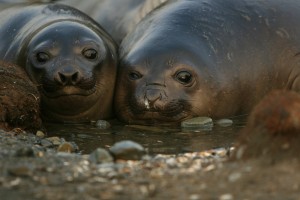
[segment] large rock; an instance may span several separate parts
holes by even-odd
[[[275,161],[288,159],[299,158],[300,146],[300,96],[298,93],[290,91],[273,91],[262,100],[254,109],[249,117],[246,127],[242,131],[236,145],[236,150],[233,157],[238,159],[259,158],[273,162]]]
[[[0,61],[0,124],[0,128],[8,130],[9,129],[18,127],[24,129],[40,129],[42,124],[41,121],[39,107],[40,101],[40,97],[36,87],[30,80],[24,70],[24,69],[18,66],[3,62]]]

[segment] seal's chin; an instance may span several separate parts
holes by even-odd
[[[60,88],[55,91],[48,92],[45,90],[43,90],[43,94],[48,98],[56,98],[68,96],[69,97],[74,95],[79,96],[89,96],[96,92],[96,88],[91,89],[89,90],[85,90],[77,87],[71,86],[66,86],[61,88]]]

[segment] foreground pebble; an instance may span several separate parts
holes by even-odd
[[[71,153],[76,152],[78,149],[77,145],[74,144],[70,142],[63,142],[62,145],[61,143],[57,149],[58,152],[62,152]]]
[[[45,139],[49,141],[52,142],[53,145],[58,146],[64,142],[64,139],[54,136],[55,137],[49,137]]]
[[[27,146],[26,147],[22,147],[18,149],[15,153],[15,156],[18,157],[34,157],[34,152],[32,148]]]
[[[45,136],[45,133],[42,131],[39,130],[36,132],[36,136],[42,138],[46,137]]]
[[[89,160],[94,163],[97,164],[106,163],[110,163],[114,161],[114,159],[110,153],[106,150],[102,148],[98,148],[92,152],[89,157]]]
[[[144,156],[146,152],[144,148],[139,144],[135,142],[129,140],[126,140],[115,143],[109,150],[112,155],[113,155],[116,160],[120,159],[125,160],[139,160]]]

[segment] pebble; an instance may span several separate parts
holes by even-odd
[[[69,142],[65,142],[61,144],[60,144],[58,148],[57,149],[58,152],[65,152],[70,153],[75,152],[75,148],[74,145]]]
[[[169,158],[166,160],[166,164],[170,167],[174,167],[172,168],[177,167],[178,163],[176,159],[174,158]]]
[[[114,192],[118,194],[122,194],[124,190],[124,187],[121,185],[114,185],[112,188]]]
[[[4,184],[4,186],[9,187],[14,187],[20,185],[21,181],[21,178],[17,177],[17,178],[11,181],[9,181],[9,182]]]
[[[111,127],[111,125],[108,121],[102,120],[98,120],[95,124],[96,127],[100,129],[107,129]]]
[[[217,120],[216,123],[218,125],[222,127],[227,127],[232,125],[233,123],[234,122],[230,119],[219,119],[221,120]]]
[[[155,195],[156,191],[157,190],[155,185],[153,184],[148,184],[150,185],[146,184],[148,185],[141,185],[139,188],[141,192],[144,196],[153,197]]]
[[[139,144],[135,142],[128,140],[123,140],[125,141],[121,141],[114,144],[109,150],[117,161],[117,159],[128,160],[139,160],[144,156],[146,152],[144,148]]]
[[[189,198],[189,200],[199,200],[200,198],[201,197],[197,194],[191,194]]]
[[[52,142],[46,139],[42,139],[41,141],[41,145],[44,147],[49,148],[54,146]]]
[[[219,199],[220,200],[233,200],[233,198],[232,194],[224,194],[220,196]]]
[[[231,174],[230,174],[228,178],[229,182],[234,182],[241,178],[242,174],[241,176],[241,173],[235,172]]]
[[[23,148],[19,148],[15,153],[15,156],[18,157],[34,157],[34,152],[32,148],[30,147],[21,147]]]
[[[106,150],[102,148],[98,148],[92,152],[89,157],[89,160],[94,163],[98,164],[105,163],[109,163],[113,162],[114,159],[113,158],[111,154]]]
[[[31,176],[32,174],[32,169],[30,167],[23,165],[22,166],[18,166],[10,167],[8,170],[8,171],[11,175],[18,176]]]
[[[47,137],[49,138],[45,138],[54,144],[52,145],[59,146],[61,143],[62,145],[62,142],[60,138],[58,137]]]
[[[36,132],[36,136],[40,138],[44,138],[45,137],[45,133],[39,130],[39,131]]]
[[[190,119],[189,119],[181,122],[181,127],[184,128],[212,128],[213,126],[213,122],[211,118],[207,117],[198,117]]]

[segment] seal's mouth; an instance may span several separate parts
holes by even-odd
[[[124,120],[130,123],[147,124],[151,125],[154,124],[158,124],[163,123],[172,124],[180,122],[186,118],[190,118],[194,113],[190,110],[191,106],[187,101],[183,100],[175,99],[171,101],[165,102],[159,105],[152,104],[146,99],[142,102],[135,101],[137,99],[132,98],[127,106],[123,107],[119,114]]]
[[[45,90],[42,91],[42,92],[46,97],[51,98],[56,98],[68,96],[69,97],[74,95],[79,96],[89,96],[95,93],[96,89],[95,87],[91,89],[87,90],[79,88],[80,87],[72,86],[63,86],[65,87],[58,88],[54,91],[48,92]]]
[[[56,80],[56,78],[52,78],[52,79],[44,75],[41,79],[40,83],[41,83],[38,87],[41,93],[47,97],[50,98],[56,98],[64,96],[70,96],[74,95],[81,96],[87,96],[91,95],[96,92],[98,85],[95,78],[93,76],[84,79],[82,78],[75,83],[69,80],[67,81],[61,80],[63,81]]]

